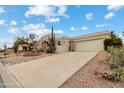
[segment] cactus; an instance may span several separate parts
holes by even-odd
[[[55,34],[53,30],[53,28],[52,26],[51,37],[49,39],[49,48],[47,52],[50,53],[55,53],[56,48],[55,45]]]

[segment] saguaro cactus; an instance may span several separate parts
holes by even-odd
[[[55,34],[53,30],[53,28],[52,26],[51,36],[49,40],[49,49],[51,53],[55,53],[56,48],[55,45]]]

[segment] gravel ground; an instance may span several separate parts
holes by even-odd
[[[25,62],[35,59],[41,58],[53,55],[51,54],[42,54],[38,56],[31,56],[27,57],[26,55],[24,58],[23,54],[25,53],[23,53],[19,55],[11,54],[7,55],[6,57],[1,59],[3,64],[10,65],[19,64],[17,63]],[[2,56],[3,56],[3,55],[2,54]]]
[[[104,59],[105,59],[106,53],[107,52],[102,52],[100,53],[95,57],[86,65],[83,67],[76,73],[70,78],[62,85],[59,87],[64,88],[120,88],[124,87],[124,83],[118,82],[114,82],[103,79],[100,75],[95,75],[94,72],[97,71],[101,73],[108,72],[112,72],[107,65],[101,62],[100,61]]]

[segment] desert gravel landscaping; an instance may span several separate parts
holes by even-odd
[[[42,53],[41,55],[35,56],[24,56],[23,57],[24,53],[22,53],[18,55],[14,54],[10,54],[0,59],[3,63],[4,64],[8,65],[12,65],[20,63],[25,62],[32,60],[41,58],[53,55],[55,54],[46,54]],[[3,55],[2,53],[0,56],[2,57]]]
[[[103,79],[100,75],[95,75],[94,72],[96,71],[100,73],[110,72],[110,73],[112,72],[107,65],[101,62],[100,61],[104,59],[105,59],[106,55],[106,52],[101,52],[86,65],[83,67],[76,73],[70,78],[62,85],[61,84],[61,88],[122,88],[124,87],[124,83],[118,82],[114,82]]]

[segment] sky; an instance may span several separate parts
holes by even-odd
[[[123,39],[124,39],[124,38],[122,35],[122,31],[124,31],[124,6],[114,5],[108,5],[110,6],[104,5],[81,5],[55,6],[51,5],[43,6],[35,5],[37,6],[19,5],[11,5],[6,6],[2,5],[1,7],[0,5],[0,49],[3,45],[5,41],[6,42],[8,47],[11,47],[13,44],[13,42],[16,37],[25,36],[26,36],[31,33],[36,34],[37,38],[39,38],[42,36],[49,34],[53,25],[54,31],[56,34],[64,35],[72,37],[73,36],[83,35],[107,30],[111,31],[114,30],[117,35]]]

